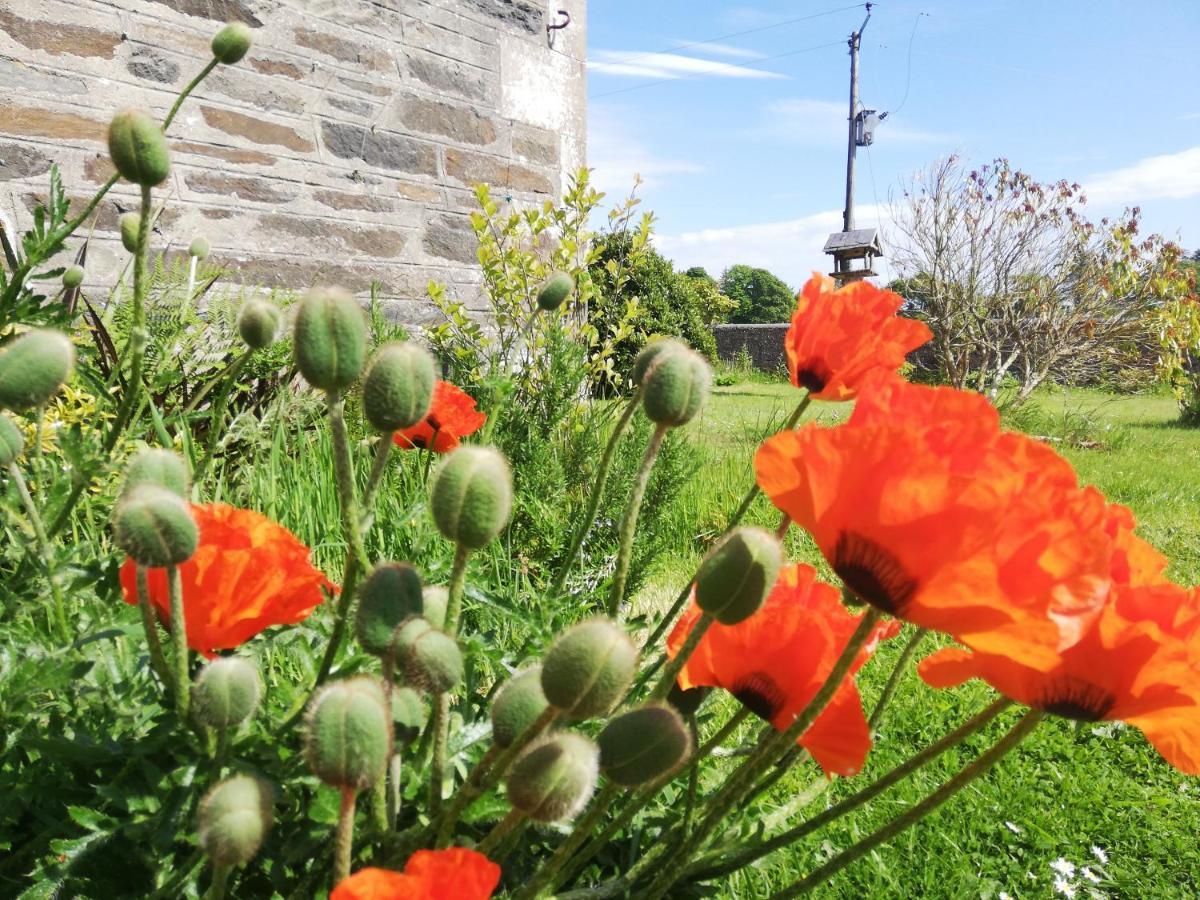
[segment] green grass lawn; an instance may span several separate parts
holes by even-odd
[[[1136,730],[1106,723],[1078,727],[1063,720],[1048,720],[996,769],[918,825],[836,877],[819,895],[842,898],[882,897],[1011,898],[1069,896],[1056,889],[1054,862],[1063,859],[1077,868],[1069,883],[1079,897],[1200,897],[1200,784],[1169,767]],[[1050,440],[1072,461],[1084,482],[1095,484],[1111,499],[1129,505],[1140,519],[1140,533],[1172,558],[1170,575],[1188,585],[1200,579],[1200,431],[1175,427],[1175,403],[1168,397],[1116,396],[1088,390],[1046,393],[1008,423]],[[787,384],[740,383],[719,388],[692,436],[701,449],[702,465],[687,498],[704,533],[714,534],[750,484],[752,449],[787,417],[798,396]],[[865,808],[733,877],[720,888],[722,897],[767,897],[922,798],[1014,722],[1018,714],[1011,710],[989,728]],[[905,679],[880,730],[863,776],[833,785],[807,808],[810,814],[882,774],[986,705],[994,694],[977,682],[954,691],[932,691],[911,674]],[[755,812],[772,834],[783,822],[800,822],[797,799],[817,775],[811,763],[789,774]],[[701,553],[694,535],[681,535],[676,550],[639,599],[648,609],[659,605],[692,573]],[[859,679],[868,711],[904,641],[887,645]],[[813,545],[793,529],[788,554],[824,567]],[[762,499],[753,509],[749,520],[774,526],[779,515]],[[707,707],[711,732],[734,708],[728,703]],[[848,408],[824,405],[816,412],[823,421],[843,416]],[[714,790],[726,770],[717,768],[701,789]]]

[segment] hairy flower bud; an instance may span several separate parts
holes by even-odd
[[[711,549],[702,562],[696,576],[696,602],[700,609],[711,615],[721,624],[733,625],[751,616],[761,607],[777,578],[782,562],[782,550],[779,540],[761,528],[742,526],[729,533]]]
[[[545,711],[549,706],[541,685],[541,666],[533,666],[514,674],[500,690],[493,701],[491,711],[494,744],[501,748],[507,748],[529,728]]]
[[[659,356],[667,352],[686,351],[690,349],[685,343],[673,338],[660,336],[649,340],[635,358],[632,370],[632,379],[637,386],[643,384],[647,372]]]
[[[426,720],[424,705],[419,694],[413,689],[407,686],[394,688],[392,692],[392,708],[395,744],[400,748],[409,745],[419,737]]]
[[[233,728],[249,720],[257,710],[261,694],[261,681],[258,670],[253,662],[241,656],[218,657],[207,664],[197,677],[192,689],[192,707],[196,720],[206,726],[218,729]]]
[[[124,249],[131,254],[137,252],[137,247],[141,218],[139,214],[134,212],[130,212],[120,215],[118,222],[119,232]]]
[[[122,495],[142,485],[151,485],[164,488],[186,500],[189,490],[189,476],[185,461],[177,454],[166,449],[146,447],[139,450],[133,455],[127,465],[122,490]]]
[[[254,776],[240,774],[225,779],[210,789],[201,802],[198,813],[198,842],[214,865],[226,867],[245,864],[254,858],[273,823],[273,790],[267,782]]]
[[[140,565],[150,568],[161,568],[182,563],[194,554],[198,541],[198,527],[186,503],[180,496],[165,488],[150,484],[145,484],[123,493],[115,508],[113,516],[113,532],[116,543],[131,558]]]
[[[385,708],[383,689],[377,680],[366,675],[329,683],[311,701],[306,715],[305,752],[311,769],[321,781],[329,785],[357,791],[372,786],[385,773],[391,748],[391,714]]]
[[[313,387],[328,391],[340,391],[350,386],[358,376],[364,364],[367,340],[365,316],[359,304],[348,294],[339,290],[320,290],[308,294],[299,304],[294,331],[296,361],[301,374]]]
[[[645,374],[643,406],[647,416],[657,424],[675,427],[688,423],[702,408],[711,390],[711,369],[705,360],[692,350],[660,353]]]
[[[65,270],[61,280],[65,289],[75,289],[81,286],[85,278],[86,273],[83,267],[79,265],[72,265]]]
[[[536,822],[557,822],[573,818],[583,809],[596,786],[599,750],[592,741],[578,734],[561,732],[534,743],[518,757],[507,778],[507,796],[511,805]]]
[[[26,332],[0,350],[0,407],[16,410],[22,410],[43,405],[51,399],[71,375],[75,358],[74,347],[67,336],[57,331],[39,329]]]
[[[494,539],[507,524],[511,512],[512,494],[512,479],[507,460],[500,452],[491,447],[461,446],[448,454],[437,470],[431,490],[431,510],[437,527],[447,539],[470,549],[479,549]]]
[[[423,591],[423,617],[434,627],[438,629],[444,629],[449,596],[448,588],[442,584],[433,586],[426,586]]]
[[[456,641],[450,636],[435,628],[424,618],[414,617],[400,625],[393,636],[392,647],[398,672],[402,673],[406,681],[418,690],[434,694],[447,692],[455,687],[463,678],[464,665],[461,651]]]
[[[382,432],[390,432],[408,428],[421,421],[429,410],[436,377],[435,363],[429,352],[413,343],[396,341],[381,348],[368,368],[363,383],[363,402],[364,414],[372,426]]]
[[[20,431],[12,420],[7,416],[0,413],[0,466],[6,467],[13,463],[20,455],[24,447],[24,440]]]
[[[577,721],[607,714],[622,700],[634,676],[639,655],[625,632],[610,620],[597,618],[577,624],[558,637],[547,652],[543,661],[541,682],[544,694],[550,704]]]
[[[144,187],[153,187],[165,181],[170,171],[169,148],[160,126],[145,114],[136,110],[126,109],[117,113],[111,121],[108,132],[108,147],[111,159],[120,175],[129,181]]]
[[[238,22],[230,22],[221,28],[214,37],[211,44],[212,55],[223,64],[232,65],[240,61],[248,52],[252,43],[252,32],[245,24]]]
[[[393,633],[403,621],[422,614],[423,604],[421,578],[416,569],[409,564],[387,562],[377,565],[358,590],[358,606],[355,623],[358,641],[366,651],[377,656],[382,656],[391,652]]]
[[[256,298],[245,301],[239,312],[237,325],[240,336],[249,348],[258,350],[267,348],[274,342],[278,334],[281,320],[281,313],[279,307],[268,301]]]
[[[536,300],[538,307],[545,311],[551,311],[560,307],[574,289],[575,285],[573,278],[566,272],[558,271],[551,274],[542,284],[539,289]]]
[[[208,258],[211,251],[211,246],[209,241],[206,237],[198,235],[194,238],[189,247],[188,252],[190,256],[202,261]]]
[[[633,787],[651,782],[678,769],[688,759],[692,746],[691,732],[677,711],[665,704],[650,704],[627,712],[610,720],[597,738],[600,751],[600,766],[607,778],[622,786]]]

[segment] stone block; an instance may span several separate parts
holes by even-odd
[[[357,159],[373,167],[412,174],[437,175],[437,154],[434,145],[403,136],[348,123],[321,120],[322,141],[329,153],[340,159]]]
[[[457,142],[479,145],[489,145],[497,140],[497,127],[494,120],[467,106],[460,106],[414,95],[410,95],[401,100],[396,118],[405,129],[446,138]]]
[[[494,188],[541,194],[550,194],[554,192],[554,185],[548,175],[525,166],[518,165],[501,158],[454,148],[447,148],[444,154],[446,175],[456,179],[469,187],[477,183],[487,183]]]
[[[463,4],[466,8],[495,21],[500,26],[514,29],[531,36],[544,35],[545,23],[544,5],[527,0],[464,0]]]
[[[466,263],[473,263],[477,261],[478,241],[468,219],[464,216],[445,214],[439,214],[429,219],[423,239],[423,246],[427,254],[436,257]]]
[[[252,27],[261,27],[264,23],[252,12],[252,4],[246,0],[148,0],[189,16],[197,17],[220,23],[231,21],[241,22]]]
[[[42,175],[50,170],[51,159],[37,149],[28,145],[6,141],[0,141],[0,181],[30,178]]]
[[[181,72],[180,65],[159,51],[147,45],[135,46],[126,64],[126,69],[135,77],[171,86],[180,78]]]
[[[392,228],[367,226],[360,223],[350,224],[315,217],[280,214],[269,214],[260,217],[256,232],[283,236],[285,245],[295,252],[303,252],[307,248],[314,252],[339,257],[343,254],[365,256],[383,259],[393,259],[400,256],[407,242],[407,234]]]
[[[212,171],[197,170],[189,172],[184,176],[184,182],[189,189],[198,193],[223,196],[231,200],[270,204],[283,204],[295,199],[299,194],[294,187],[284,182],[259,176],[247,177]]]
[[[28,19],[9,9],[0,7],[0,32],[7,34],[10,39],[30,50],[40,51],[56,56],[97,57],[105,59],[113,59],[123,38],[119,32],[82,25],[38,19]],[[17,9],[23,8],[25,4],[18,4]]]
[[[307,27],[299,27],[294,30],[295,41],[297,45],[325,54],[341,62],[349,64],[357,68],[375,72],[395,72],[396,68],[394,61],[390,54],[378,48],[367,45],[361,37],[345,37]]]
[[[514,128],[512,148],[515,155],[528,161],[547,166],[556,167],[560,161],[559,135],[554,131],[518,123]]]
[[[50,94],[56,96],[73,96],[87,94],[87,84],[80,78],[43,71],[28,65],[12,60],[0,58],[0,83],[6,91],[10,92]]]
[[[314,144],[293,128],[268,121],[260,117],[247,115],[231,110],[203,104],[200,111],[206,124],[231,136],[244,138],[256,144],[270,146],[280,146],[302,153],[310,153],[315,151]]]
[[[448,59],[419,51],[409,53],[407,60],[408,72],[418,81],[435,91],[469,100],[488,103],[491,107],[495,105],[495,85],[497,78],[495,74]]]
[[[0,101],[0,132],[20,136],[36,136],[56,139],[106,142],[107,123],[72,113],[25,106]]]

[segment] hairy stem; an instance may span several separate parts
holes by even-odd
[[[661,700],[667,696],[677,676],[715,620],[709,613],[703,613],[693,626],[684,644],[674,658],[669,661],[663,670],[657,683],[649,698],[651,702]]]
[[[167,574],[173,661],[172,662],[175,687],[175,706],[177,714],[182,721],[187,722],[190,701],[189,652],[187,638],[185,614],[180,574],[177,566],[167,566]]]
[[[375,514],[374,509],[379,489],[387,469],[387,465],[394,442],[393,432],[388,432],[381,435],[376,441],[374,458],[362,502],[362,517],[360,521],[360,530],[363,535],[369,533],[374,521]]]
[[[621,791],[621,787],[612,782],[608,782],[593,799],[586,813],[575,825],[567,840],[562,843],[551,857],[537,870],[532,878],[513,896],[513,900],[532,900],[553,883],[575,853],[586,841],[602,817],[608,810]]]
[[[54,605],[54,613],[62,641],[70,640],[70,630],[66,616],[64,599],[55,575],[51,547],[45,527],[21,470],[15,461],[9,464],[8,471],[19,495],[34,532],[37,548],[37,554],[45,570]]]
[[[354,823],[357,796],[355,790],[348,788],[342,788],[339,815],[335,836],[333,885],[335,886],[348,877],[350,873],[353,841]]]
[[[609,616],[615,619],[619,618],[624,597],[632,555],[634,537],[640,509],[650,477],[650,473],[668,429],[666,425],[657,425],[648,443],[623,515],[619,530],[619,549],[607,608]]]
[[[524,825],[527,820],[525,814],[514,808],[502,819],[476,847],[477,852],[486,855],[493,850],[510,834],[516,829]]]
[[[149,658],[152,668],[171,692],[177,689],[162,648],[156,616],[151,604],[148,586],[148,574],[146,569],[138,563],[136,567],[136,587],[138,604],[146,636]]]
[[[465,587],[467,564],[471,550],[460,543],[456,548],[448,584],[448,593],[445,626],[444,631],[454,638],[458,633],[461,615],[462,599]]]
[[[899,683],[908,670],[908,665],[921,643],[929,632],[923,628],[918,628],[909,639],[898,658],[892,671],[876,704],[871,713],[868,723],[868,729],[873,732],[881,721],[898,687]]]
[[[433,704],[433,715],[429,726],[432,730],[433,738],[428,796],[428,812],[432,819],[441,812],[445,778],[449,722],[449,710],[450,698],[447,693],[443,692],[436,695]]]
[[[226,893],[231,867],[224,865],[214,864],[212,881],[206,895],[206,900],[224,900]]]

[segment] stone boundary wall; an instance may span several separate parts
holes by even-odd
[[[786,323],[776,324],[730,324],[712,326],[719,359],[728,362],[733,361],[744,351],[748,354],[755,368],[765,372],[776,373],[782,371],[786,364],[784,337],[790,325]]]
[[[0,214],[24,231],[35,200],[45,195],[49,165],[57,161],[76,210],[112,172],[105,148],[106,125],[116,108],[134,105],[163,117],[177,93],[210,58],[210,36],[228,19],[252,26],[256,45],[237,67],[219,67],[189,100],[170,130],[174,172],[155,197],[165,204],[151,249],[184,249],[197,233],[210,238],[215,263],[230,268],[232,282],[292,289],[338,283],[364,296],[378,280],[389,317],[412,324],[428,323],[436,313],[424,297],[429,279],[445,282],[473,308],[480,309],[475,244],[467,215],[475,208],[472,184],[487,181],[497,197],[535,203],[560,193],[567,175],[585,162],[586,0],[555,2],[572,13],[570,26],[547,37],[548,3],[537,0],[0,0]],[[113,190],[99,209],[89,253],[89,282],[107,287],[127,260],[116,232],[118,214],[137,207],[137,191],[124,183]]]

